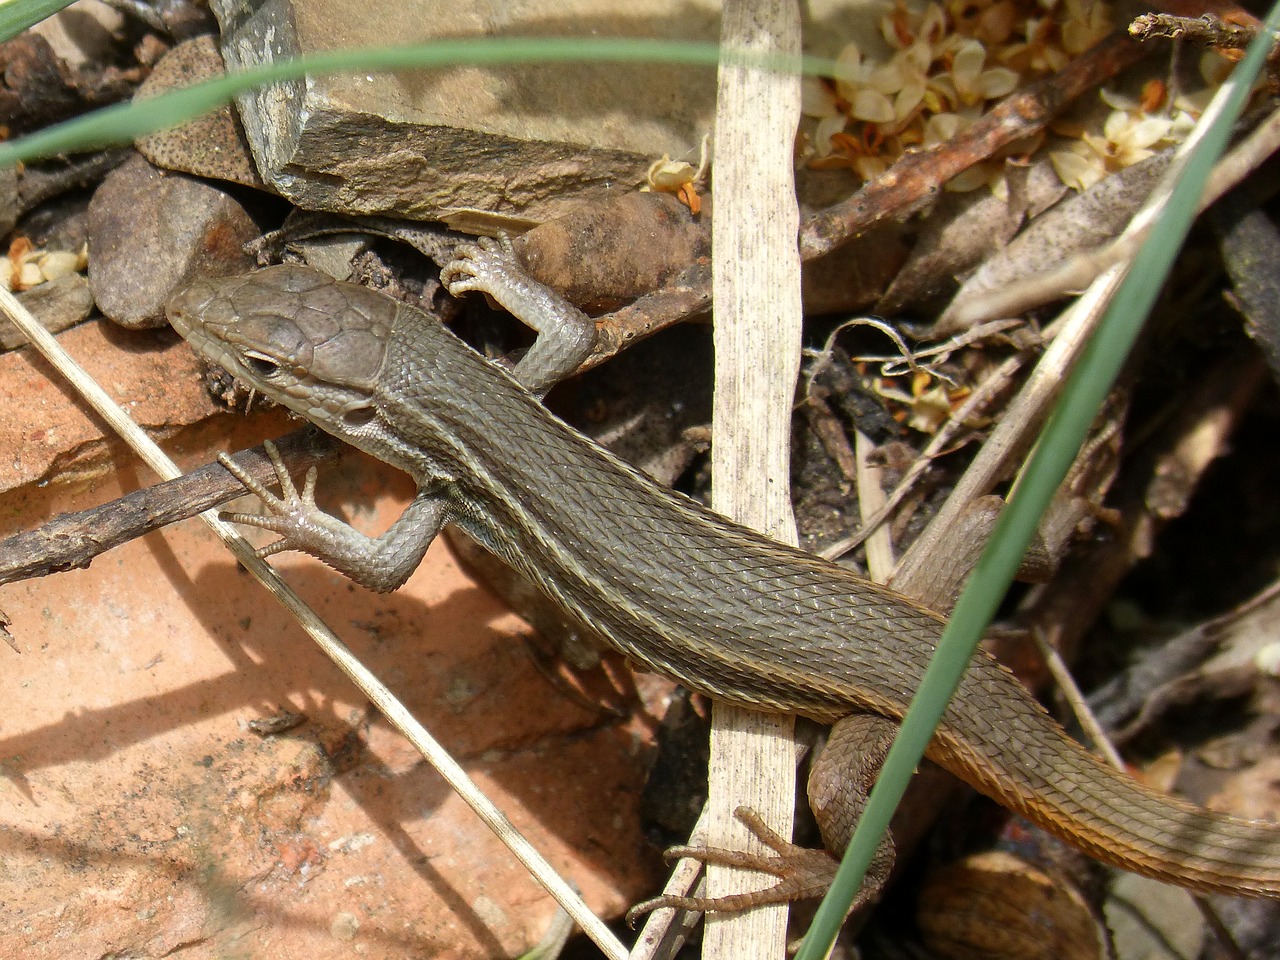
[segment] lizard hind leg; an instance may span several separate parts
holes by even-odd
[[[834,878],[839,863],[828,852],[805,848],[789,842],[768,827],[752,809],[739,806],[735,816],[772,852],[759,854],[705,847],[674,847],[667,851],[666,858],[687,857],[703,862],[754,870],[779,878],[775,884],[761,890],[721,897],[663,895],[636,905],[628,913],[628,923],[641,914],[665,907],[706,911],[735,912],[766,904],[787,903],[824,896]],[[828,850],[844,852],[897,728],[887,719],[871,715],[855,715],[839,721],[832,729],[825,747],[811,763],[808,784],[809,802]],[[896,850],[891,836],[881,840],[852,910],[877,900],[893,868]]]

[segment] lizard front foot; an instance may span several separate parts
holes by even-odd
[[[262,559],[283,552],[294,550],[305,552],[323,559],[335,550],[335,541],[345,542],[354,531],[350,526],[323,512],[315,502],[314,494],[318,473],[314,466],[308,469],[301,494],[297,489],[274,443],[265,440],[264,447],[272,464],[282,493],[279,497],[244,471],[225,453],[218,455],[219,462],[243,484],[247,490],[261,500],[269,515],[220,512],[220,519],[233,523],[258,527],[281,535],[281,539],[258,549],[255,554]]]
[[[401,586],[421,561],[427,549],[449,515],[448,496],[438,491],[422,489],[394,524],[378,538],[369,537],[321,510],[314,501],[316,469],[309,469],[301,494],[296,488],[275,446],[268,441],[265,445],[282,491],[279,497],[241,470],[223,454],[218,460],[263,502],[270,515],[222,513],[223,520],[259,527],[279,534],[283,538],[256,551],[261,559],[290,549],[308,553],[371,590],[388,592]]]
[[[441,281],[453,296],[460,296],[468,292],[484,293],[521,321],[538,333],[538,338],[513,371],[513,376],[533,394],[540,396],[575,370],[591,354],[596,338],[596,327],[593,320],[557,292],[528,276],[518,261],[510,239],[504,235],[499,239],[483,237],[475,243],[460,244],[454,251],[454,258],[441,271]]]
[[[481,292],[500,299],[492,288],[513,287],[530,281],[518,263],[511,240],[506,234],[498,238],[481,237],[474,243],[462,243],[454,249],[454,258],[441,270],[440,280],[454,297],[459,297],[468,292]]]

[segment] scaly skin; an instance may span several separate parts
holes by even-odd
[[[906,598],[811,555],[779,544],[658,486],[552,416],[516,381],[419,311],[302,268],[277,267],[243,278],[196,283],[177,295],[168,307],[173,325],[198,351],[329,432],[411,474],[420,494],[398,524],[374,541],[317,512],[307,497],[270,498],[275,516],[254,521],[284,534],[283,548],[309,551],[370,588],[392,590],[408,576],[443,522],[457,523],[629,658],[704,693],[739,704],[832,722],[860,711],[900,720],[939,639],[943,618]],[[1248,896],[1280,896],[1280,827],[1220,816],[1157,793],[1106,766],[1069,737],[1003,667],[980,654],[960,686],[926,755],[979,790],[1105,862],[1196,890]],[[465,254],[448,279],[499,295],[501,258],[489,247]]]

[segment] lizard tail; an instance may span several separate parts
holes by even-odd
[[[1065,733],[1028,694],[1011,698],[1002,677],[1003,697],[982,699],[989,708],[977,716],[950,710],[926,755],[983,793],[1108,864],[1198,891],[1250,897],[1280,897],[1280,830],[1275,823],[1242,820],[1191,805],[1150,788],[1105,764]],[[979,663],[965,683],[983,684],[999,666]]]

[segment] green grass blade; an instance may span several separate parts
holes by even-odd
[[[993,534],[961,596],[871,795],[834,885],[819,910],[796,960],[818,960],[828,953],[876,849],[979,640],[1013,578],[1040,519],[1074,459],[1098,409],[1110,389],[1162,285],[1195,216],[1196,205],[1212,166],[1223,151],[1280,24],[1280,5],[1276,3],[1218,104],[1201,119],[1206,133],[1191,152],[1170,201],[1138,254],[1043,432],[1015,492],[998,519]]]
[[[612,38],[462,38],[400,47],[331,51],[238,72],[137,103],[116,105],[0,146],[0,166],[132,141],[138,137],[193,118],[232,100],[236,95],[267,83],[294,80],[312,74],[430,69],[469,64],[509,64],[563,62],[658,63],[693,65],[715,69],[722,59],[719,46],[711,43]],[[830,59],[737,52],[725,54],[726,59],[764,69],[830,75],[836,67]]]
[[[70,4],[74,0],[5,0],[0,6],[0,41],[7,40],[31,26],[42,21]]]

